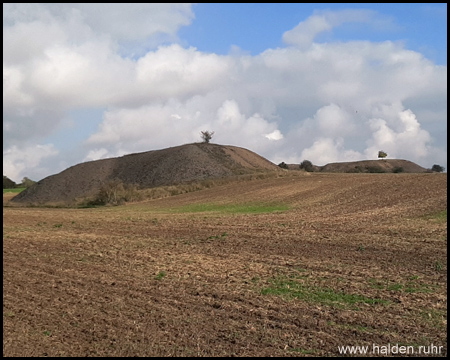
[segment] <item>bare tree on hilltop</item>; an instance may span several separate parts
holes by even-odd
[[[201,131],[201,136],[203,140],[204,143],[209,143],[214,133],[214,131],[210,132],[212,131]]]

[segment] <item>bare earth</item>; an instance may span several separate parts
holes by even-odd
[[[54,204],[72,205],[81,202],[85,199],[96,195],[101,187],[110,181],[118,180],[129,185],[134,185],[142,189],[162,186],[184,184],[209,179],[221,179],[246,174],[271,171],[280,171],[279,167],[257,154],[241,147],[203,143],[192,143],[164,149],[131,154],[119,157],[86,162],[75,165],[57,174],[49,176],[39,181],[30,188],[17,195],[12,201],[21,204],[45,205]]]
[[[374,356],[373,346],[402,345],[415,350],[414,357],[433,344],[445,357],[447,349],[447,174],[338,174],[313,173],[309,176],[289,176],[230,184],[181,195],[123,206],[83,209],[5,207],[11,195],[4,195],[3,222],[3,356],[340,356],[339,346],[369,346],[368,356]]]
[[[390,173],[394,172],[409,173],[421,173],[430,172],[432,171],[422,167],[413,162],[402,159],[381,159],[377,160],[366,160],[346,162],[342,162],[330,163],[322,166],[312,165],[313,170],[317,172],[350,173]],[[288,168],[291,170],[300,170],[300,164],[288,164]]]

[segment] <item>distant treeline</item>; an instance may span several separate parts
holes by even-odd
[[[22,182],[18,184],[13,181],[6,176],[4,174],[3,179],[3,189],[23,188],[27,188],[31,186],[36,182],[26,177],[23,178]]]

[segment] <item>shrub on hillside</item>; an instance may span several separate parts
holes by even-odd
[[[313,172],[314,170],[314,168],[312,162],[308,160],[304,160],[300,165],[300,169],[303,169],[308,172]]]
[[[434,172],[442,172],[446,169],[445,168],[439,165],[435,164],[434,164],[431,169]]]
[[[116,179],[117,180],[112,180],[102,185],[95,199],[90,204],[97,205],[119,205],[125,202],[138,200],[140,199],[140,195],[136,185],[125,184],[121,181]]]
[[[27,177],[24,177],[21,184],[18,186],[21,187],[28,188],[35,184],[36,182],[32,180]]]
[[[364,168],[360,166],[355,166],[352,168],[350,168],[344,171],[347,173],[359,173],[364,172]]]
[[[279,167],[284,169],[288,169],[288,165],[284,162],[280,162],[282,163],[278,164]]]
[[[396,167],[391,171],[394,173],[403,173],[404,171],[403,167],[398,166]]]
[[[376,166],[367,166],[366,168],[369,173],[384,173],[386,172],[383,168]]]

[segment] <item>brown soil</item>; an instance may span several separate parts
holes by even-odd
[[[16,196],[11,202],[36,205],[53,204],[71,204],[76,203],[85,198],[95,196],[101,187],[110,181],[117,180],[127,184],[134,185],[142,189],[168,185],[189,183],[209,179],[219,179],[258,172],[267,171],[279,171],[278,167],[266,159],[249,150],[240,147],[201,143],[193,143],[165,149],[132,154],[120,157],[87,162],[75,165],[58,174],[50,176],[38,182],[30,188]]]
[[[230,184],[168,198],[122,206],[85,209],[3,207],[3,356],[340,356],[339,346],[369,346],[368,356],[374,356],[373,346],[401,345],[411,347],[417,356],[421,346],[442,346],[439,356],[447,353],[447,174],[333,174],[313,173],[309,176],[292,176]],[[266,206],[285,205],[289,210],[254,214],[243,205]],[[199,211],[202,205],[209,205],[209,211]]]

